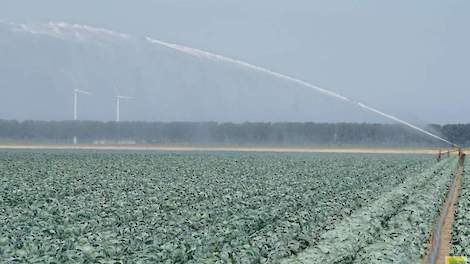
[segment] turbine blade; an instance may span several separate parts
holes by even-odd
[[[124,96],[116,96],[116,98],[121,99],[134,99],[134,97]]]
[[[89,95],[91,95],[91,92],[86,91],[77,89],[73,90],[78,93]]]

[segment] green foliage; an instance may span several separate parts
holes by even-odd
[[[287,259],[282,263],[419,263],[427,242],[432,232],[433,226],[445,197],[446,192],[449,188],[456,165],[456,159],[452,158],[438,164],[420,174],[409,178],[389,192],[384,194],[372,203],[362,209],[355,212],[349,217],[340,222],[331,230],[323,234],[319,243],[309,248],[297,256]]]
[[[455,218],[453,226],[452,235],[452,244],[451,255],[456,256],[470,256],[470,177],[470,163],[467,158],[465,172],[462,178],[461,183],[461,188],[458,203],[456,207],[456,211]]]
[[[392,230],[381,226],[385,223],[400,224],[404,217],[412,225],[428,222],[437,201],[424,193],[435,187],[440,194],[447,178],[443,168],[433,173],[418,174],[432,165],[430,157],[405,155],[263,154],[180,154],[174,153],[56,152],[0,152],[0,262],[65,263],[273,263],[323,243],[350,221],[357,223],[357,228],[342,235],[336,242],[351,245],[370,245],[383,239],[380,235]],[[415,230],[428,234],[428,225],[413,230],[394,228],[401,234]],[[420,243],[424,233],[409,241]],[[411,202],[421,198],[426,204]],[[374,230],[382,230],[377,235]]]

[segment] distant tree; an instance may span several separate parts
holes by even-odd
[[[164,144],[213,144],[260,145],[364,145],[379,146],[432,146],[443,145],[441,142],[408,128],[394,124],[340,123],[292,123],[287,122],[279,123],[242,123],[192,122],[121,122],[75,121],[30,121],[0,120],[0,139],[14,141],[69,143],[75,135],[84,143],[90,143],[96,140],[107,140],[111,141],[126,140],[131,140],[141,143]],[[457,144],[464,146],[470,146],[470,124],[451,124],[447,125],[430,125],[430,129],[435,133]]]

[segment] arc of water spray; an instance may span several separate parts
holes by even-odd
[[[224,62],[240,66],[273,76],[285,80],[289,81],[314,90],[321,93],[349,103],[351,103],[361,108],[372,112],[416,130],[424,134],[446,143],[456,147],[456,145],[449,141],[419,127],[392,115],[383,112],[359,102],[356,102],[344,96],[330,90],[325,89],[299,79],[280,73],[249,63],[206,51],[185,46],[154,39],[147,37],[146,38],[148,42],[181,52],[187,54],[197,57],[207,59],[218,62]]]
[[[155,44],[194,56],[215,61],[228,63],[240,66],[273,76],[277,78],[289,81],[314,90],[326,95],[355,105],[361,108],[372,112],[409,127],[434,138],[454,146],[458,146],[451,142],[432,133],[392,115],[383,112],[359,102],[356,102],[344,96],[330,90],[325,89],[299,79],[280,73],[252,64],[239,60],[213,53],[185,46],[154,39],[147,37],[146,39],[151,43]],[[73,25],[61,22],[57,23],[50,22],[46,26],[28,25],[22,24],[16,25],[16,24],[0,20],[0,23],[13,26],[15,30],[25,31],[34,34],[43,34],[51,36],[57,36],[68,37],[63,30],[68,30],[80,35],[80,31],[90,33],[101,37],[108,36],[118,37],[125,40],[131,39],[129,35],[105,29],[75,24]],[[37,30],[37,28],[41,29],[45,28],[45,30]]]
[[[351,102],[351,100],[346,97],[329,90],[324,89],[301,80],[258,66],[242,61],[205,51],[176,44],[166,42],[146,37],[147,41],[151,43],[156,44],[175,50],[197,57],[208,59],[215,61],[224,62],[237,65],[270,75],[275,77],[296,83],[301,85],[315,90],[324,94],[334,97],[343,101]]]
[[[402,120],[394,116],[385,113],[373,108],[363,104],[364,103],[357,103],[358,107],[359,105],[360,107],[378,114],[405,125],[421,132],[436,139],[440,140],[447,143],[451,145],[455,145],[453,143],[434,134],[427,131],[408,122]]]

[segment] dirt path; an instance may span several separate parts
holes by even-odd
[[[445,257],[449,255],[451,244],[452,234],[451,236],[452,230],[452,225],[454,221],[455,213],[455,208],[459,195],[460,191],[461,173],[458,173],[456,180],[456,189],[452,197],[450,202],[450,206],[445,219],[444,225],[442,229],[441,240],[439,249],[439,253],[435,263],[439,263],[445,264]]]
[[[449,255],[451,244],[452,234],[452,225],[454,220],[455,212],[455,207],[458,200],[461,184],[461,180],[463,173],[463,163],[461,163],[458,168],[456,172],[455,178],[446,200],[444,204],[437,224],[434,233],[431,238],[430,243],[428,254],[423,258],[423,263],[430,264],[445,264],[445,257]]]
[[[210,146],[206,147],[202,146],[178,146],[156,145],[39,145],[35,145],[0,145],[0,149],[47,150],[124,150],[147,151],[163,151],[186,152],[198,151],[207,152],[275,152],[298,153],[357,153],[388,154],[438,154],[438,149],[426,148],[390,148],[346,147],[315,147],[311,148],[293,147],[234,147],[228,146],[218,147]]]

